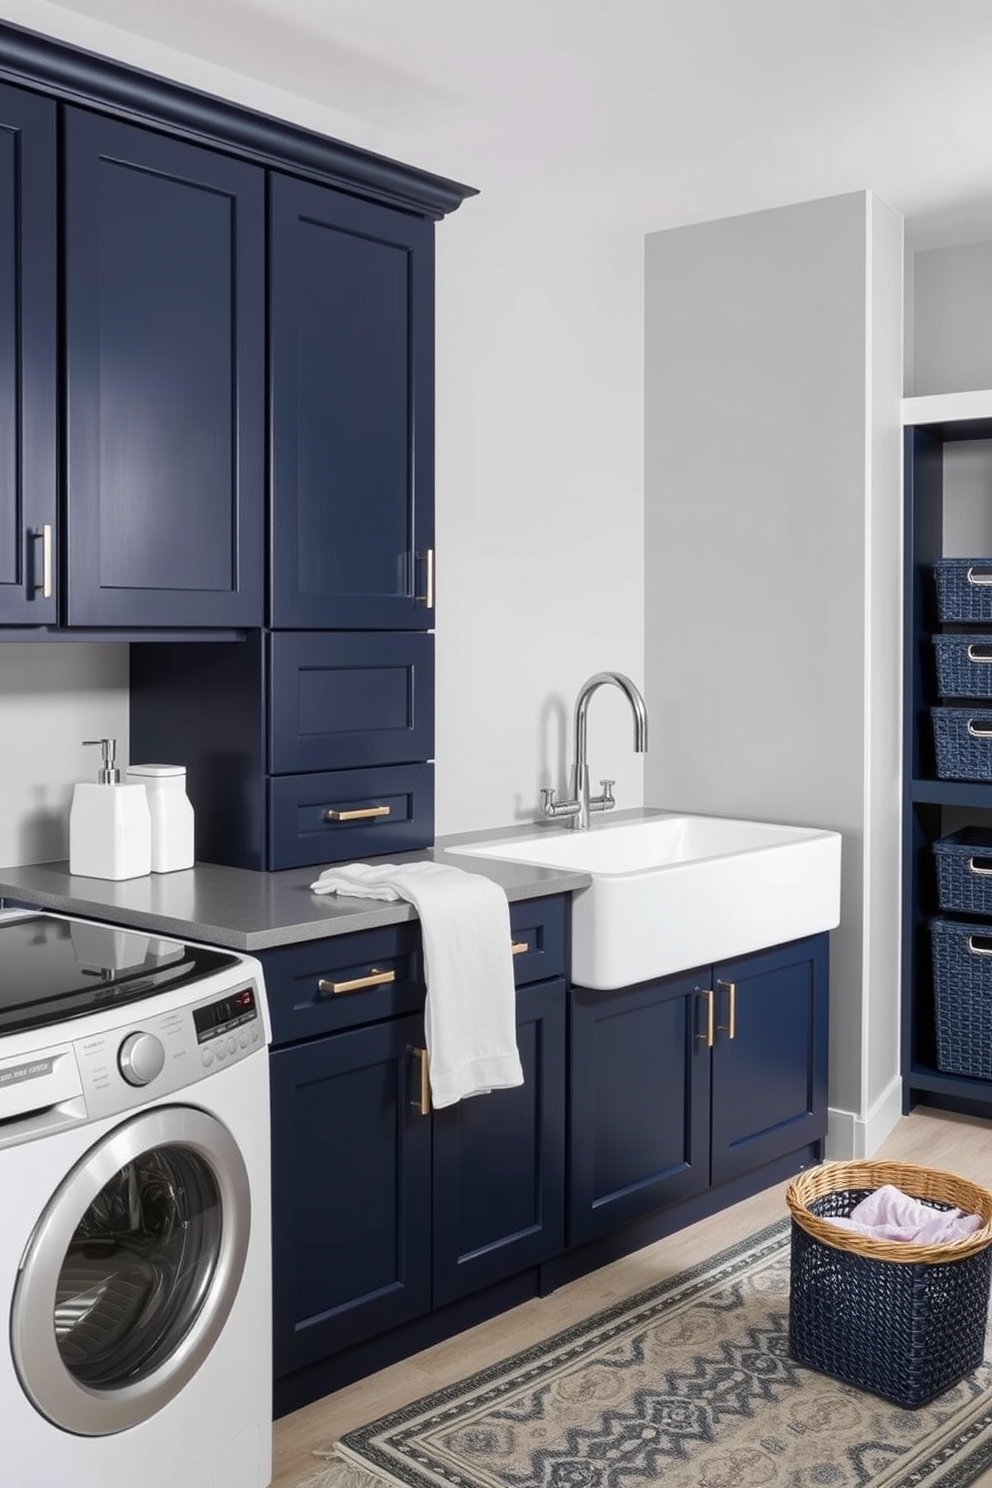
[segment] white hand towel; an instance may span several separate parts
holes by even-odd
[[[414,904],[421,922],[426,987],[425,1030],[433,1105],[441,1109],[465,1097],[524,1083],[516,1040],[515,997],[508,904],[503,890],[492,879],[428,861],[401,865],[355,863],[326,869],[311,886],[313,891],[392,901],[402,899]]]

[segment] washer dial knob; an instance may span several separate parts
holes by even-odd
[[[157,1037],[145,1031],[137,1031],[127,1036],[121,1045],[118,1054],[118,1063],[123,1078],[133,1086],[145,1086],[155,1079],[164,1067],[165,1059],[164,1047]]]

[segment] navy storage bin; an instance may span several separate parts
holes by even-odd
[[[931,709],[934,732],[938,778],[968,780],[992,780],[992,709],[945,707]]]
[[[936,656],[938,695],[942,697],[963,698],[992,698],[992,632],[983,634],[948,634],[933,636],[933,642]]]
[[[936,840],[932,845],[937,872],[939,906],[942,910],[992,915],[992,829],[969,826]]]
[[[875,1162],[832,1162],[804,1172],[790,1186],[785,1197],[792,1217],[789,1326],[789,1353],[795,1361],[910,1409],[927,1404],[982,1364],[992,1275],[992,1192],[955,1175],[910,1164]],[[847,1217],[860,1201],[886,1183],[936,1209],[956,1208],[981,1217],[982,1227],[966,1238],[927,1245],[888,1241],[831,1225],[831,1218]]]
[[[992,923],[964,922],[936,918],[930,921],[937,1045],[937,1068],[943,1072],[992,1080]]]
[[[992,622],[992,558],[952,558],[938,560],[934,565],[939,619],[943,622]]]

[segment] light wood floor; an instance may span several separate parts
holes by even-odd
[[[786,1215],[785,1182],[559,1289],[547,1298],[534,1299],[498,1317],[349,1386],[274,1423],[274,1488],[296,1488],[323,1465],[312,1455],[315,1449],[326,1448],[345,1432],[531,1345],[600,1309],[680,1271]],[[992,1122],[920,1110],[902,1119],[877,1156],[945,1169],[992,1188]],[[973,1488],[992,1483],[992,1474],[985,1474]]]

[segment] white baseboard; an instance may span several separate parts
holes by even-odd
[[[866,1116],[832,1107],[828,1109],[828,1127],[826,1143],[826,1156],[828,1160],[850,1161],[870,1158],[877,1152],[902,1115],[902,1080],[897,1075]]]

